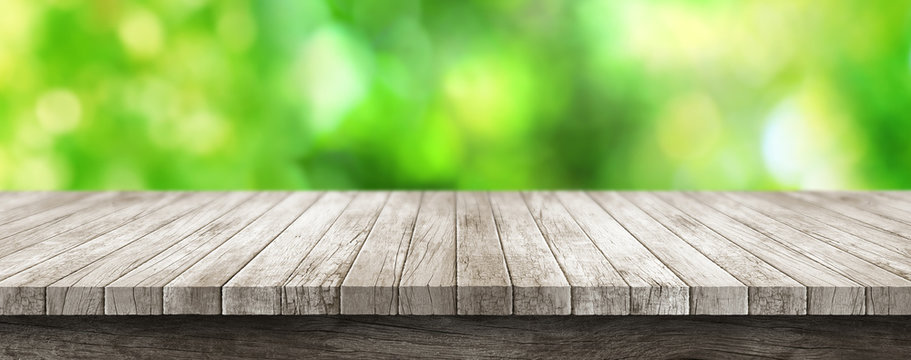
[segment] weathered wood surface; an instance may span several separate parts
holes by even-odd
[[[401,315],[728,315],[904,315],[911,312],[911,194],[904,192],[794,192],[788,193],[682,192],[331,192],[44,192],[0,193],[0,315],[150,315],[159,314],[308,315],[330,314]]]
[[[905,359],[911,351],[911,317],[793,316],[698,316],[512,316],[490,317],[462,316],[314,316],[303,319],[277,316],[206,316],[120,317],[86,316],[66,317],[0,316],[0,358],[87,359],[196,359],[200,358],[237,359],[413,359],[552,359]]]

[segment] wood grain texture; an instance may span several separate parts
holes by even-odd
[[[288,315],[317,314],[340,314],[340,293],[339,288],[351,265],[375,223],[389,197],[388,192],[363,192],[358,194],[352,202],[296,269],[282,289],[282,313]]]
[[[221,314],[221,287],[274,239],[278,236],[313,203],[320,197],[321,193],[311,192],[298,192],[290,194],[279,193],[283,198],[279,203],[186,270],[163,288],[163,308],[165,314]]]
[[[136,213],[118,212],[128,218],[114,218],[116,227],[108,232],[89,237],[89,240],[61,252],[0,281],[0,314],[9,315],[25,315],[46,314],[46,296],[61,296],[60,292],[47,292],[47,286],[73,272],[169,223],[199,205],[191,195],[167,194],[156,198],[149,208],[154,210]],[[33,246],[3,259],[15,258],[14,255],[27,254],[34,257],[50,253],[40,246]],[[84,304],[88,308],[93,308],[95,304]],[[38,245],[46,245],[46,242]]]
[[[52,194],[54,196],[41,196],[29,197],[29,202],[22,204],[12,204],[17,206],[11,206],[0,211],[0,225],[5,225],[11,222],[27,217],[38,215],[44,212],[65,204],[71,204],[87,197],[95,197],[104,194],[75,192],[60,192]],[[11,234],[7,231],[0,232],[3,236]],[[47,218],[47,214],[41,217]]]
[[[521,195],[514,192],[495,192],[490,194],[490,200],[495,222],[499,233],[507,266],[513,288],[513,313],[519,315],[569,315],[572,309],[571,288],[546,241],[542,236]]]
[[[886,270],[889,269],[911,277],[911,265],[906,259],[886,250],[876,251],[880,246],[813,220],[805,213],[800,213],[780,207],[774,202],[766,201],[752,194],[726,194],[730,197],[760,213],[764,214],[778,223],[768,222],[775,233],[783,237],[785,241],[819,258],[823,262],[838,270],[849,270],[844,272],[845,276],[867,287],[866,296],[866,313],[870,315],[911,314],[911,281]],[[799,240],[797,234],[814,239]],[[791,229],[783,229],[779,224],[784,224]],[[794,236],[783,236],[791,232]]]
[[[667,194],[665,199],[683,211],[698,214],[700,221],[753,254],[774,266],[808,287],[808,314],[827,315],[857,315],[866,313],[865,291],[864,286],[854,281],[842,270],[832,268],[825,259],[818,256],[811,239],[811,246],[794,246],[795,243],[807,240],[807,236],[753,211],[721,194],[707,193],[698,193],[687,196],[682,194]]]
[[[27,191],[23,192],[6,192],[0,193],[0,212],[7,213],[17,208],[41,201],[46,198],[51,197],[55,197],[60,193],[41,191]]]
[[[815,192],[812,194],[820,196],[867,211],[902,222],[908,223],[911,218],[911,204],[903,200],[903,197],[888,193],[866,192],[857,192],[840,191],[836,192]]]
[[[242,269],[222,288],[223,306],[223,313],[235,315],[281,315],[282,288],[305,257],[324,235],[350,203],[354,196],[353,192],[328,192],[318,200]]]
[[[131,203],[135,203],[142,195],[132,194],[100,193],[98,194],[88,194],[76,201],[69,202],[40,213],[23,217],[0,226],[0,237],[3,241],[0,245],[0,256],[4,256],[29,246],[87,224],[100,217],[107,215],[121,207]]]
[[[822,208],[830,210],[864,223],[876,229],[880,229],[907,239],[911,239],[911,215],[908,216],[906,221],[898,221],[893,218],[855,206],[840,200],[832,193],[810,192],[789,192],[784,195],[802,200]]]
[[[862,197],[869,197],[872,203],[880,203],[891,209],[893,213],[898,209],[898,213],[906,216],[911,214],[911,191],[883,191],[879,192],[846,192],[846,193]]]
[[[399,299],[397,287],[401,279],[406,254],[410,245],[421,200],[421,194],[417,192],[396,192],[391,195],[351,266],[340,287],[340,314],[397,315]]]
[[[56,237],[67,232],[79,229],[75,234],[83,234],[87,232],[101,233],[110,228],[119,224],[117,219],[121,218],[126,214],[137,214],[150,209],[147,201],[151,197],[141,194],[126,194],[104,193],[97,197],[93,196],[85,197],[76,202],[55,208],[54,211],[48,211],[13,222],[6,225],[23,225],[18,232],[9,231],[6,236],[0,235],[0,256],[5,256],[33,245]]]
[[[251,194],[242,192],[232,193],[203,193],[195,196],[193,201],[198,202],[201,206],[154,231],[55,282],[47,287],[47,303],[48,315],[85,315],[104,314],[104,287],[186,237],[250,198]]]
[[[682,315],[689,314],[690,302],[690,294],[688,285],[676,275],[625,229],[590,197],[582,192],[558,192],[557,196],[580,226],[623,277],[630,287],[630,315]]]
[[[807,310],[806,288],[798,282],[749,252],[729,241],[688,214],[677,209],[663,201],[654,194],[645,192],[629,192],[622,195],[714,262],[729,272],[741,282],[749,287],[749,315],[804,315]]]
[[[553,193],[537,192],[527,192],[523,194],[533,217],[542,235],[546,239],[572,288],[572,314],[577,315],[629,315],[629,286],[566,210]],[[504,222],[510,222],[507,218]]]
[[[166,192],[0,193],[0,295],[0,314],[198,314],[317,315],[322,314],[521,315],[560,314],[567,315],[800,314],[911,315],[911,208],[911,195],[905,192],[792,192],[788,193],[674,192],[388,192]]]
[[[163,313],[163,289],[165,285],[244,228],[274,206],[283,198],[284,194],[267,192],[255,194],[246,201],[222,216],[158,254],[105,287],[105,314],[116,315],[158,315]]]
[[[462,315],[511,315],[513,311],[513,289],[502,246],[494,219],[489,197],[487,193],[473,192],[460,193],[457,196],[456,216],[457,220],[456,240],[457,248],[457,314]]]
[[[544,317],[386,316],[313,316],[303,320],[272,316],[65,317],[20,317],[0,317],[0,356],[10,358],[77,359],[187,359],[208,358],[231,359],[292,359],[325,358],[356,359],[372,358],[385,359],[520,359],[903,359],[911,352],[911,318],[904,316],[879,317],[789,316],[613,316]]]
[[[648,249],[690,286],[690,313],[700,315],[735,315],[748,313],[748,288],[722,268],[657,222],[616,192],[593,192],[589,194],[598,202]]]
[[[829,205],[820,206],[782,193],[758,193],[751,195],[760,199],[761,203],[772,208],[766,213],[783,214],[801,214],[800,218],[783,220],[789,224],[793,224],[812,236],[824,240],[845,251],[867,260],[881,267],[907,278],[911,275],[911,265],[907,261],[911,253],[911,241],[907,238],[829,209]],[[903,232],[911,231],[911,226],[906,225],[894,229]],[[879,223],[890,224],[884,221]]]
[[[453,315],[457,314],[456,301],[456,201],[454,192],[440,192],[433,191],[424,193],[403,269],[398,289],[399,293],[398,313],[408,315]]]

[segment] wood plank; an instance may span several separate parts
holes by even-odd
[[[690,293],[688,285],[676,275],[604,210],[590,197],[582,192],[556,192],[557,197],[589,237],[623,277],[630,286],[630,315],[681,315],[689,313],[690,303]]]
[[[846,276],[868,287],[866,296],[867,300],[866,311],[869,315],[911,314],[911,281],[896,274],[896,272],[911,278],[911,265],[906,258],[865,240],[812,220],[809,214],[814,214],[813,209],[801,209],[807,212],[797,212],[778,206],[775,202],[767,201],[756,195],[728,193],[727,196],[754,210],[767,216],[816,241],[797,241],[795,237],[789,237],[784,240],[802,247],[806,251],[811,251],[820,256],[825,256],[825,261],[833,266],[843,268]],[[799,203],[791,202],[787,205],[798,207]],[[776,234],[785,234],[784,230],[775,230]],[[776,229],[782,227],[775,223]]]
[[[830,210],[864,223],[868,226],[876,229],[880,229],[907,239],[911,239],[911,225],[907,222],[897,221],[892,218],[869,211],[863,209],[838,200],[837,198],[821,194],[817,192],[790,192],[785,195],[814,204],[819,207]]]
[[[2,245],[3,252],[11,252],[0,258],[0,279],[4,279],[33,266],[55,257],[96,238],[108,233],[163,207],[180,195],[172,193],[160,196],[146,193],[133,195],[122,195],[123,199],[128,199],[129,205],[82,226],[46,239],[42,236],[20,238],[16,237],[6,238]],[[113,197],[109,201],[116,201]]]
[[[323,194],[315,192],[294,192],[287,196],[278,204],[171,281],[163,288],[163,308],[165,314],[222,314],[221,287],[316,201]]]
[[[8,212],[14,209],[40,201],[49,197],[56,196],[57,192],[37,191],[25,191],[21,192],[0,192],[0,212]]]
[[[511,315],[513,311],[513,290],[497,228],[494,219],[489,197],[487,193],[477,192],[459,192],[456,197],[457,235],[456,239],[457,251],[457,314],[462,315]]]
[[[722,268],[695,249],[616,192],[589,192],[590,196],[618,221],[647,248],[652,252],[679,277],[688,284],[691,290],[690,303],[690,313],[700,315],[735,315],[748,313],[748,288]]]
[[[54,196],[40,197],[36,198],[35,201],[0,212],[0,225],[4,225],[13,221],[19,220],[23,218],[38,215],[44,212],[63,205],[74,202],[87,197],[99,196],[97,193],[67,192],[55,193]],[[0,234],[6,235],[10,234],[4,227],[0,227]]]
[[[911,214],[911,191],[885,191],[883,192],[850,192],[848,193],[856,195],[860,194],[873,195],[874,201],[882,202],[886,206],[900,210],[906,220]]]
[[[163,287],[180,274],[247,226],[286,197],[286,193],[261,192],[255,194],[247,201],[147,261],[105,287],[105,313],[112,315],[157,315],[163,313]]]
[[[344,210],[355,196],[354,192],[328,192],[318,200],[231,279],[222,287],[223,313],[235,315],[245,314],[252,315],[281,315],[281,287],[287,282],[297,267]]]
[[[446,192],[333,192],[316,194],[305,204],[289,204],[286,193],[189,193],[80,193],[69,201],[37,208],[34,202],[21,202],[11,210],[31,207],[38,210],[0,225],[15,232],[0,236],[0,314],[162,314],[166,312],[224,314],[651,314],[659,313],[838,314],[911,315],[911,216],[904,216],[905,193],[822,192],[773,193],[537,192],[460,193]],[[738,293],[722,301],[706,302],[699,286]],[[165,297],[174,291],[181,310],[168,311]],[[0,204],[26,195],[0,193]]]
[[[117,211],[136,211],[140,212],[148,208],[140,205],[145,200],[149,199],[151,195],[146,193],[102,193],[103,196],[97,197],[90,196],[53,209],[38,215],[24,218],[6,225],[20,224],[22,229],[27,229],[5,236],[0,236],[0,257],[7,255],[73,230],[81,228],[91,229],[101,227],[106,228],[117,224],[115,219],[113,225],[109,219],[118,215],[111,215]],[[99,229],[90,231],[104,231]]]
[[[785,220],[794,223],[799,222],[806,223],[804,230],[810,231],[811,235],[834,241],[837,247],[846,246],[859,248],[847,252],[857,251],[872,255],[876,258],[891,259],[889,262],[876,264],[887,269],[896,271],[898,275],[911,274],[911,265],[906,264],[911,256],[911,241],[907,238],[834,210],[837,206],[833,200],[820,204],[805,200],[791,194],[780,193],[780,194],[763,193],[753,195],[761,199],[766,203],[773,203],[781,207],[785,207],[788,213],[797,213],[801,214],[801,219],[791,220]],[[899,232],[911,232],[911,226],[869,213],[857,210],[858,215],[869,215],[868,221],[882,224]],[[896,266],[903,270],[895,270]],[[866,258],[858,253],[860,258]]]
[[[521,195],[515,192],[494,192],[489,194],[491,204],[513,289],[513,312],[517,315],[569,315],[572,309],[571,287],[546,241],[542,236]]]
[[[81,269],[55,282],[47,287],[47,311],[49,315],[104,315],[104,287],[112,282],[224,214],[252,196],[250,192],[232,192],[230,193],[199,193],[196,199],[202,206],[131,243],[111,253]]]
[[[16,220],[11,221],[0,226],[0,239],[16,236],[23,239],[36,234],[38,238],[43,239],[50,237],[59,232],[58,228],[73,229],[73,223],[78,225],[80,221],[86,221],[86,217],[93,218],[104,215],[106,211],[109,211],[111,206],[117,206],[121,201],[116,200],[122,196],[114,192],[86,194],[81,197],[67,197],[72,200],[29,216],[24,216]],[[0,251],[4,251],[0,256],[7,254],[11,252],[9,244],[4,244],[5,249]],[[107,202],[109,206],[100,206],[98,205]],[[75,221],[71,218],[77,217]]]
[[[389,192],[362,192],[357,195],[293,273],[291,277],[282,289],[282,313],[286,315],[315,314],[340,314],[340,297],[339,288],[355,257],[366,239],[389,197]]]
[[[46,314],[46,286],[114,251],[171,222],[198,207],[197,194],[178,195],[173,193],[156,196],[147,205],[155,210],[131,219],[117,228],[93,238],[0,281],[0,313],[7,315],[27,315]],[[28,249],[36,249],[37,245]]]
[[[457,297],[456,278],[456,204],[455,193],[432,191],[424,192],[410,245],[406,256],[398,289],[399,293],[399,304],[398,313],[405,315],[455,315],[457,311],[456,301]]]
[[[870,212],[904,223],[911,223],[911,209],[907,203],[892,195],[879,193],[857,192],[837,191],[839,192],[812,192],[812,194],[830,199]]]
[[[592,316],[497,317],[415,316],[315,316],[304,319],[264,316],[162,316],[137,319],[133,317],[45,317],[0,317],[0,353],[9,358],[122,359],[193,359],[197,358],[252,359],[305,359],[314,358],[345,359],[384,358],[407,359],[500,359],[658,359],[671,358],[696,359],[903,359],[911,352],[911,318],[902,316],[853,317],[819,316],[698,316],[676,317],[637,316],[608,317]]]
[[[749,288],[749,315],[804,315],[807,311],[807,289],[798,282],[749,252],[729,241],[688,214],[681,211],[663,201],[652,192],[623,192],[623,196],[707,257],[730,273]]]
[[[807,313],[815,315],[856,315],[865,313],[864,290],[862,286],[810,257],[800,250],[781,243],[754,228],[751,217],[758,214],[749,213],[744,215],[738,215],[739,205],[725,198],[706,199],[707,194],[693,194],[689,196],[678,193],[661,193],[657,195],[666,202],[695,217],[702,223],[716,232],[795,279],[807,287]]]
[[[396,315],[398,308],[398,288],[405,261],[405,256],[409,247],[421,201],[421,192],[394,192],[390,196],[385,206],[353,262],[340,287],[340,314]]]
[[[794,242],[810,241],[810,247],[816,246],[813,239],[744,206],[723,195],[710,193],[690,193],[686,194],[665,194],[665,200],[685,212],[698,214],[698,219],[712,229],[799,281],[808,288],[808,315],[856,315],[865,313],[865,287],[852,279],[839,267],[831,264],[827,257],[818,255],[815,250],[804,246],[795,246]],[[777,229],[782,229],[782,233],[776,234]]]
[[[572,288],[572,314],[577,315],[629,315],[629,303],[630,297],[629,286],[618,272],[573,219],[553,193],[547,192],[525,192],[523,195],[533,218],[565,274]],[[507,223],[516,220],[504,219]]]

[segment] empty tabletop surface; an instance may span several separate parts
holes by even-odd
[[[474,192],[438,191],[338,191],[112,192],[0,192],[0,315],[107,315],[220,314],[307,315],[331,314],[430,315],[911,315],[911,192],[686,192],[584,191]]]

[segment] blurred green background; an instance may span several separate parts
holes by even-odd
[[[0,0],[0,189],[293,189],[322,188],[499,189],[568,188],[665,189],[852,189],[911,188],[911,1],[841,1],[759,0],[755,1],[517,0],[357,0],[233,1]]]

